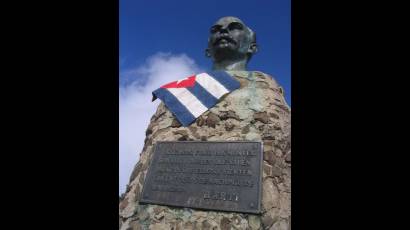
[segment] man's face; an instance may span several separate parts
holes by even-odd
[[[248,51],[251,40],[251,36],[250,32],[241,20],[233,17],[224,17],[219,20],[211,27],[209,40],[208,43],[208,49],[211,56],[215,57],[221,56],[225,56],[229,57],[233,55],[245,55]]]

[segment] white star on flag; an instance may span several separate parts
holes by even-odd
[[[183,81],[188,79],[188,77],[186,77],[186,78],[178,80],[177,79],[177,84],[178,84]]]

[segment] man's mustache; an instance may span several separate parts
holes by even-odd
[[[232,38],[229,36],[222,36],[220,37],[219,37],[214,41],[213,45],[216,45],[218,43],[222,40],[226,40],[226,41],[231,43],[236,44],[236,41]]]

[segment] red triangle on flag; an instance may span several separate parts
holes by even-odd
[[[193,76],[187,77],[187,78],[176,81],[166,84],[160,87],[163,88],[180,88],[193,87],[195,84],[195,80],[196,76],[194,74]]]

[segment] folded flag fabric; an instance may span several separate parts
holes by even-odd
[[[173,113],[183,126],[189,126],[195,119],[218,103],[219,99],[226,94],[240,87],[240,82],[224,71],[215,71],[211,72],[207,72],[195,75],[163,85],[158,89],[152,92],[154,101],[157,98],[161,99],[171,112]]]

